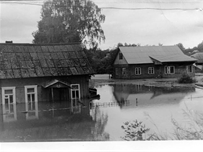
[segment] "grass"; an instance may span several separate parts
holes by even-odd
[[[188,123],[186,124],[182,124],[178,122],[174,119],[172,117],[171,121],[175,129],[174,130],[172,134],[168,135],[164,135],[158,132],[159,133],[149,133],[150,129],[146,127],[143,123],[137,120],[136,120],[132,122],[128,122],[124,123],[125,124],[121,126],[125,133],[125,136],[121,138],[127,141],[131,141],[140,140],[144,141],[151,140],[202,140],[203,138],[203,113],[198,113],[194,112],[186,107],[186,111],[185,109],[183,112],[184,117],[188,119]],[[155,126],[156,128],[156,124],[154,124]]]

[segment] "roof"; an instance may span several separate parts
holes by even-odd
[[[0,79],[21,78],[39,77],[54,76],[80,75],[93,74],[94,72],[91,66],[81,45],[79,44],[52,44],[47,45],[43,44],[8,44],[0,44]]]
[[[45,85],[44,88],[49,88],[50,87],[57,88],[61,88],[66,87],[71,88],[70,84],[67,83],[56,79],[54,80],[53,80]]]
[[[194,62],[197,60],[186,55],[180,50],[178,46],[148,46],[132,47],[126,46],[128,47],[119,47],[120,50],[123,54],[129,65],[130,64],[140,64],[153,63],[153,59],[163,63],[164,62]]]
[[[192,57],[196,59],[197,59],[197,63],[203,63],[203,52],[200,52],[196,53],[190,56]]]

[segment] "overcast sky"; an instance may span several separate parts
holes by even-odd
[[[107,0],[92,0],[100,7],[108,7],[131,8],[147,8],[170,9],[179,8],[183,10],[154,10],[148,9],[132,10],[110,9],[102,9],[102,13],[106,15],[106,20],[102,25],[106,38],[105,42],[99,46],[103,49],[114,47],[118,43],[132,43],[144,45],[157,45],[160,43],[164,45],[173,45],[181,42],[185,48],[191,48],[197,45],[203,41],[203,0]],[[0,42],[2,43],[7,40],[11,40],[15,43],[32,43],[33,38],[31,33],[37,30],[37,23],[40,19],[41,6],[37,5],[20,4],[0,2]]]

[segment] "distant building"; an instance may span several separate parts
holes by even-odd
[[[196,70],[194,71],[199,72],[203,72],[203,52],[198,52],[190,56],[192,57],[196,59],[197,59],[196,65],[195,66]]]
[[[36,101],[41,102],[59,102],[64,101],[75,100],[76,102],[80,99],[89,97],[89,81],[90,75],[94,73],[94,72],[91,66],[81,45],[79,44],[55,44],[51,45],[25,44],[18,44],[7,43],[3,44],[0,44],[0,84],[1,90],[0,103],[8,107],[4,111],[11,111],[8,108],[12,108],[12,103],[27,103],[34,104]],[[76,105],[79,103],[73,103]]]
[[[147,78],[169,78],[178,77],[182,74],[184,73],[188,73],[189,75],[194,76],[195,71],[193,65],[195,62],[197,60],[186,55],[180,50],[178,46],[142,46],[140,47],[119,47],[119,49],[118,53],[114,62],[114,65],[113,78],[118,79],[126,79]]]

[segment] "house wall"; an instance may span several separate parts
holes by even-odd
[[[24,87],[26,86],[33,85],[37,85],[38,100],[39,102],[46,101],[50,101],[50,89],[48,88],[44,88],[45,85],[51,81],[52,81],[55,79],[62,80],[60,81],[66,82],[70,84],[80,84],[80,92],[81,98],[87,98],[89,95],[89,77],[88,75],[84,75],[82,76],[73,76],[55,77],[51,77],[33,78],[15,79],[10,79],[0,80],[0,86],[1,84],[0,93],[0,102],[2,105],[2,87],[16,87],[16,103],[21,103],[25,102],[25,91]]]
[[[114,65],[113,78],[118,79],[131,79],[148,78],[173,78],[180,77],[180,75],[187,72],[186,68],[188,65],[192,65],[192,63],[166,63],[161,65],[149,64],[143,64],[135,65],[137,64],[132,65],[120,64],[116,64]],[[175,68],[175,74],[166,74],[164,71],[164,67],[167,66],[174,66]],[[135,75],[135,69],[136,67],[140,67],[141,69],[141,74],[139,75]],[[154,67],[154,74],[148,74],[148,67]],[[191,73],[187,73],[191,76],[194,76],[194,73],[195,71],[193,66],[193,72]],[[122,74],[122,68],[126,68],[126,73],[124,74]],[[118,69],[118,73],[116,76],[116,67]]]
[[[123,59],[119,59],[119,54],[122,52],[120,51],[119,51],[114,62],[114,64],[125,65],[123,64],[128,64],[124,56],[123,55]]]

